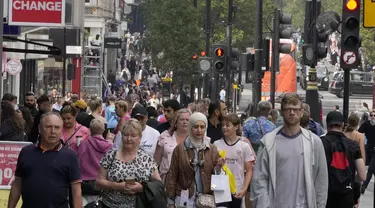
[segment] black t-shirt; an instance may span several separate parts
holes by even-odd
[[[358,131],[365,134],[365,135],[367,139],[367,147],[375,147],[375,126],[371,125],[370,121],[365,121],[360,127]]]
[[[347,158],[351,169],[353,174],[353,181],[355,180],[356,170],[355,161],[358,159],[362,158],[360,150],[359,144],[358,144],[352,140],[348,139],[343,133],[330,131],[323,137],[326,137],[328,141],[330,140],[343,138],[344,142],[348,145],[349,153],[351,158]],[[330,153],[330,148],[323,139],[323,143],[325,150],[327,162],[327,165],[330,166],[332,159],[332,153]]]
[[[78,182],[81,180],[80,170],[78,160],[76,154],[72,151],[61,145],[55,147],[53,150],[44,151],[39,147],[34,145],[30,145],[23,148],[19,154],[15,176],[22,179],[22,192],[23,208],[48,207],[65,208],[69,208],[68,195],[68,191],[71,183]]]
[[[146,124],[151,127],[155,129],[157,129],[157,128],[160,124],[160,122],[155,119],[151,118],[153,119],[150,118],[148,119]]]
[[[160,134],[164,132],[164,131],[169,129],[171,126],[169,123],[170,122],[166,122],[159,124],[156,128],[157,132],[158,130]]]
[[[212,125],[209,119],[208,121],[207,136],[211,138],[211,143],[213,143],[218,140],[222,139],[224,136],[223,132],[222,131],[222,126],[220,122],[217,126],[216,128],[213,124]]]

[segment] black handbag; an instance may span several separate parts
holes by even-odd
[[[95,180],[91,180],[87,181],[82,181],[81,185],[82,195],[87,196],[85,195],[93,196],[100,195],[100,190],[98,190],[95,184]]]
[[[84,206],[84,208],[103,208],[107,207],[103,204],[102,199],[103,191],[99,191],[100,195],[98,200],[91,202]],[[116,155],[116,152],[118,151],[114,151],[114,155],[112,160],[108,169],[108,173],[109,171],[112,167],[112,165],[115,159]]]

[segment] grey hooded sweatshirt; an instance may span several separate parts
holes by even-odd
[[[308,208],[325,208],[328,194],[328,173],[324,148],[320,138],[308,130],[301,128],[303,141],[302,142],[304,154],[304,170],[307,202]],[[261,140],[261,144],[258,152],[251,183],[251,192],[250,196],[253,208],[274,208],[275,204],[276,192],[275,194],[277,177],[276,172],[276,144],[275,140],[277,133],[283,128],[282,126],[265,135]]]

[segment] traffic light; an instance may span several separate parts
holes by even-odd
[[[237,70],[238,66],[239,68],[239,63],[238,63],[240,56],[240,52],[238,48],[232,48],[231,55],[230,53],[231,57],[231,60],[230,58],[231,63],[229,63],[232,70]]]
[[[253,83],[254,81],[255,76],[254,71],[254,54],[248,53],[243,53],[241,57],[241,71],[245,71],[246,72],[245,79],[245,83]]]
[[[269,71],[270,64],[269,62],[270,52],[270,48],[271,40],[269,39],[263,39],[263,45],[262,58],[263,62],[262,67],[262,71]]]
[[[328,35],[324,33],[321,33],[317,32],[317,48],[316,53],[317,59],[321,59],[326,58],[328,50],[327,45],[326,47],[326,42],[328,39]]]
[[[343,0],[342,20],[341,33],[341,53],[340,64],[341,68],[346,69],[354,69],[358,67],[358,62],[359,58],[358,54],[358,50],[360,46],[360,39],[359,35],[360,27],[360,0]]]
[[[225,73],[226,65],[226,55],[225,45],[217,44],[215,45],[213,45],[213,66],[217,73]]]
[[[275,9],[275,15],[274,19],[273,26],[274,31],[272,41],[272,67],[275,72],[278,72],[280,68],[279,65],[279,59],[280,53],[285,53],[289,54],[291,50],[291,45],[289,44],[280,44],[280,38],[286,39],[290,39],[292,35],[292,31],[289,25],[292,23],[292,16],[289,14],[283,14],[280,9]]]

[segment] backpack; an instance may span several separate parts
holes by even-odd
[[[326,134],[326,136],[321,137],[326,153],[326,155],[331,155],[331,160],[327,159],[328,170],[329,182],[329,190],[328,188],[329,193],[339,194],[345,194],[353,190],[353,173],[351,169],[349,161],[352,157],[346,141],[342,137],[338,138],[336,137],[333,139],[328,138]]]

